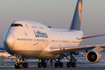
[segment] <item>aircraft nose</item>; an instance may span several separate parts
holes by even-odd
[[[6,39],[6,43],[8,47],[8,48],[12,48],[14,43],[14,40],[12,35],[10,34],[8,35],[7,35]]]

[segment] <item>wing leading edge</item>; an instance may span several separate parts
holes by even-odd
[[[59,47],[55,46],[51,46],[50,48],[51,52],[49,53],[54,54],[59,54],[63,53],[76,51],[85,50],[89,50],[93,49],[97,47],[105,48],[105,44],[103,45],[87,45],[75,46],[61,46]]]

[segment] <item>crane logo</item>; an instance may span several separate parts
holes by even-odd
[[[82,9],[82,5],[81,0],[80,2],[79,0],[78,7],[79,19],[81,22],[81,17]]]

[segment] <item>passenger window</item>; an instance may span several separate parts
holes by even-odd
[[[23,27],[23,25],[21,24],[12,24],[11,27],[19,27],[17,26]]]

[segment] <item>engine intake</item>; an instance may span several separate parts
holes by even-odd
[[[101,59],[101,55],[98,51],[92,50],[94,51],[89,51],[86,55],[86,60],[91,63],[98,63]]]

